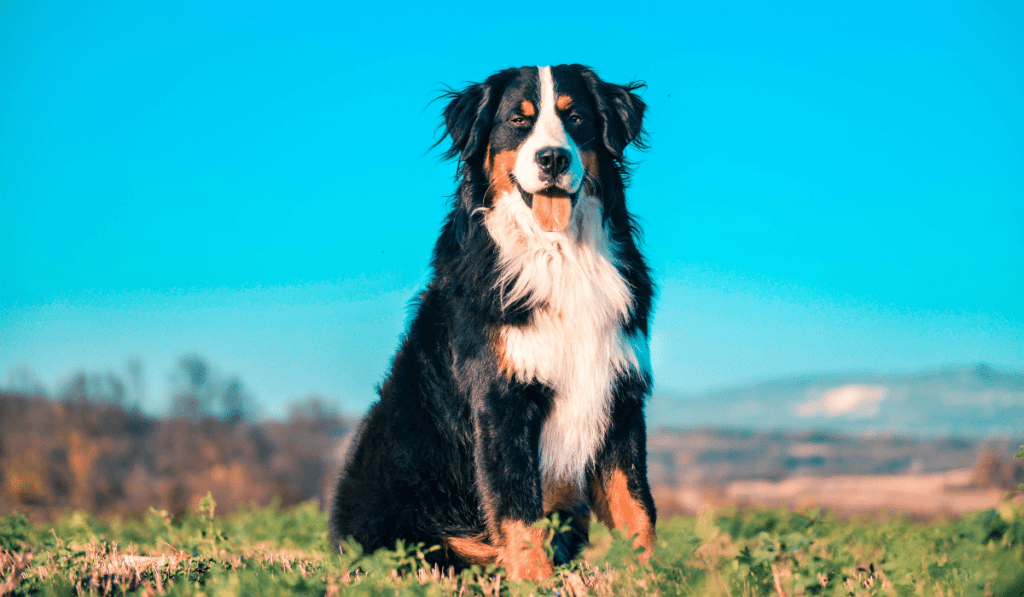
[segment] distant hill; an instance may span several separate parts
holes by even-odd
[[[949,368],[905,374],[823,374],[768,381],[724,390],[687,395],[656,392],[648,408],[649,428],[681,428],[708,427],[777,430],[827,429],[856,434],[878,432],[924,437],[948,436],[983,437],[1017,437],[1024,431],[1024,371],[980,365],[970,367]]]

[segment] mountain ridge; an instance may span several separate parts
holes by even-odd
[[[656,390],[648,408],[649,428],[682,428],[705,427],[778,430],[803,430],[820,429],[856,433],[880,432],[916,436],[1010,437],[1019,435],[1024,429],[1024,370],[981,363],[975,365],[947,367],[896,373],[821,373],[766,380],[727,388],[688,394]]]

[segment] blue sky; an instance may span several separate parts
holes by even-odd
[[[402,332],[407,299],[425,282],[427,259],[452,189],[453,168],[430,151],[441,105],[429,104],[444,84],[457,86],[508,66],[583,62],[611,81],[646,80],[652,148],[641,159],[629,198],[646,231],[646,250],[661,286],[651,349],[657,382],[662,391],[691,392],[778,376],[827,371],[894,371],[979,361],[1024,368],[1024,6],[1018,2],[933,2],[628,4],[596,3],[555,9],[505,4],[200,3],[182,2],[104,3],[13,1],[0,10],[0,385],[29,366],[53,392],[77,369],[120,372],[130,357],[146,365],[149,410],[163,409],[175,357],[196,351],[226,373],[239,375],[270,415],[283,413],[286,402],[316,391],[352,413],[365,409]]]

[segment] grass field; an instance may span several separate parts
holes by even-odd
[[[499,570],[470,570],[451,578],[424,566],[422,548],[410,547],[364,555],[354,544],[338,555],[328,550],[326,514],[312,501],[288,510],[274,506],[244,508],[227,516],[216,516],[214,500],[207,498],[196,510],[177,520],[153,509],[143,520],[98,519],[81,512],[68,512],[52,524],[34,525],[17,512],[0,517],[0,595],[422,595],[662,595],[727,596],[878,595],[901,597],[913,595],[1006,597],[1024,594],[1024,511],[1019,502],[1006,501],[998,509],[973,513],[959,520],[923,523],[902,519],[843,520],[814,511],[765,510],[708,512],[699,517],[680,516],[662,522],[651,568],[640,568],[630,544],[595,524],[591,547],[574,564],[558,569],[550,580],[540,584],[506,581]]]

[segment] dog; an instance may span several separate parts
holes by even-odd
[[[442,546],[426,556],[442,569],[502,564],[509,578],[540,580],[577,555],[588,539],[591,514],[610,528],[626,530],[645,561],[654,550],[656,513],[646,473],[646,434],[643,407],[652,385],[648,348],[648,326],[655,287],[639,247],[639,230],[624,201],[631,165],[623,153],[630,145],[645,149],[643,82],[620,85],[604,82],[589,67],[574,65],[504,69],[479,83],[445,93],[441,142],[451,139],[445,158],[458,160],[458,188],[431,257],[432,279],[412,304],[412,319],[374,403],[353,440],[332,500],[329,523],[332,545],[354,538],[368,551],[395,547],[396,540]],[[538,522],[556,512],[570,526],[553,537]],[[550,540],[554,558],[545,556],[544,541]]]

